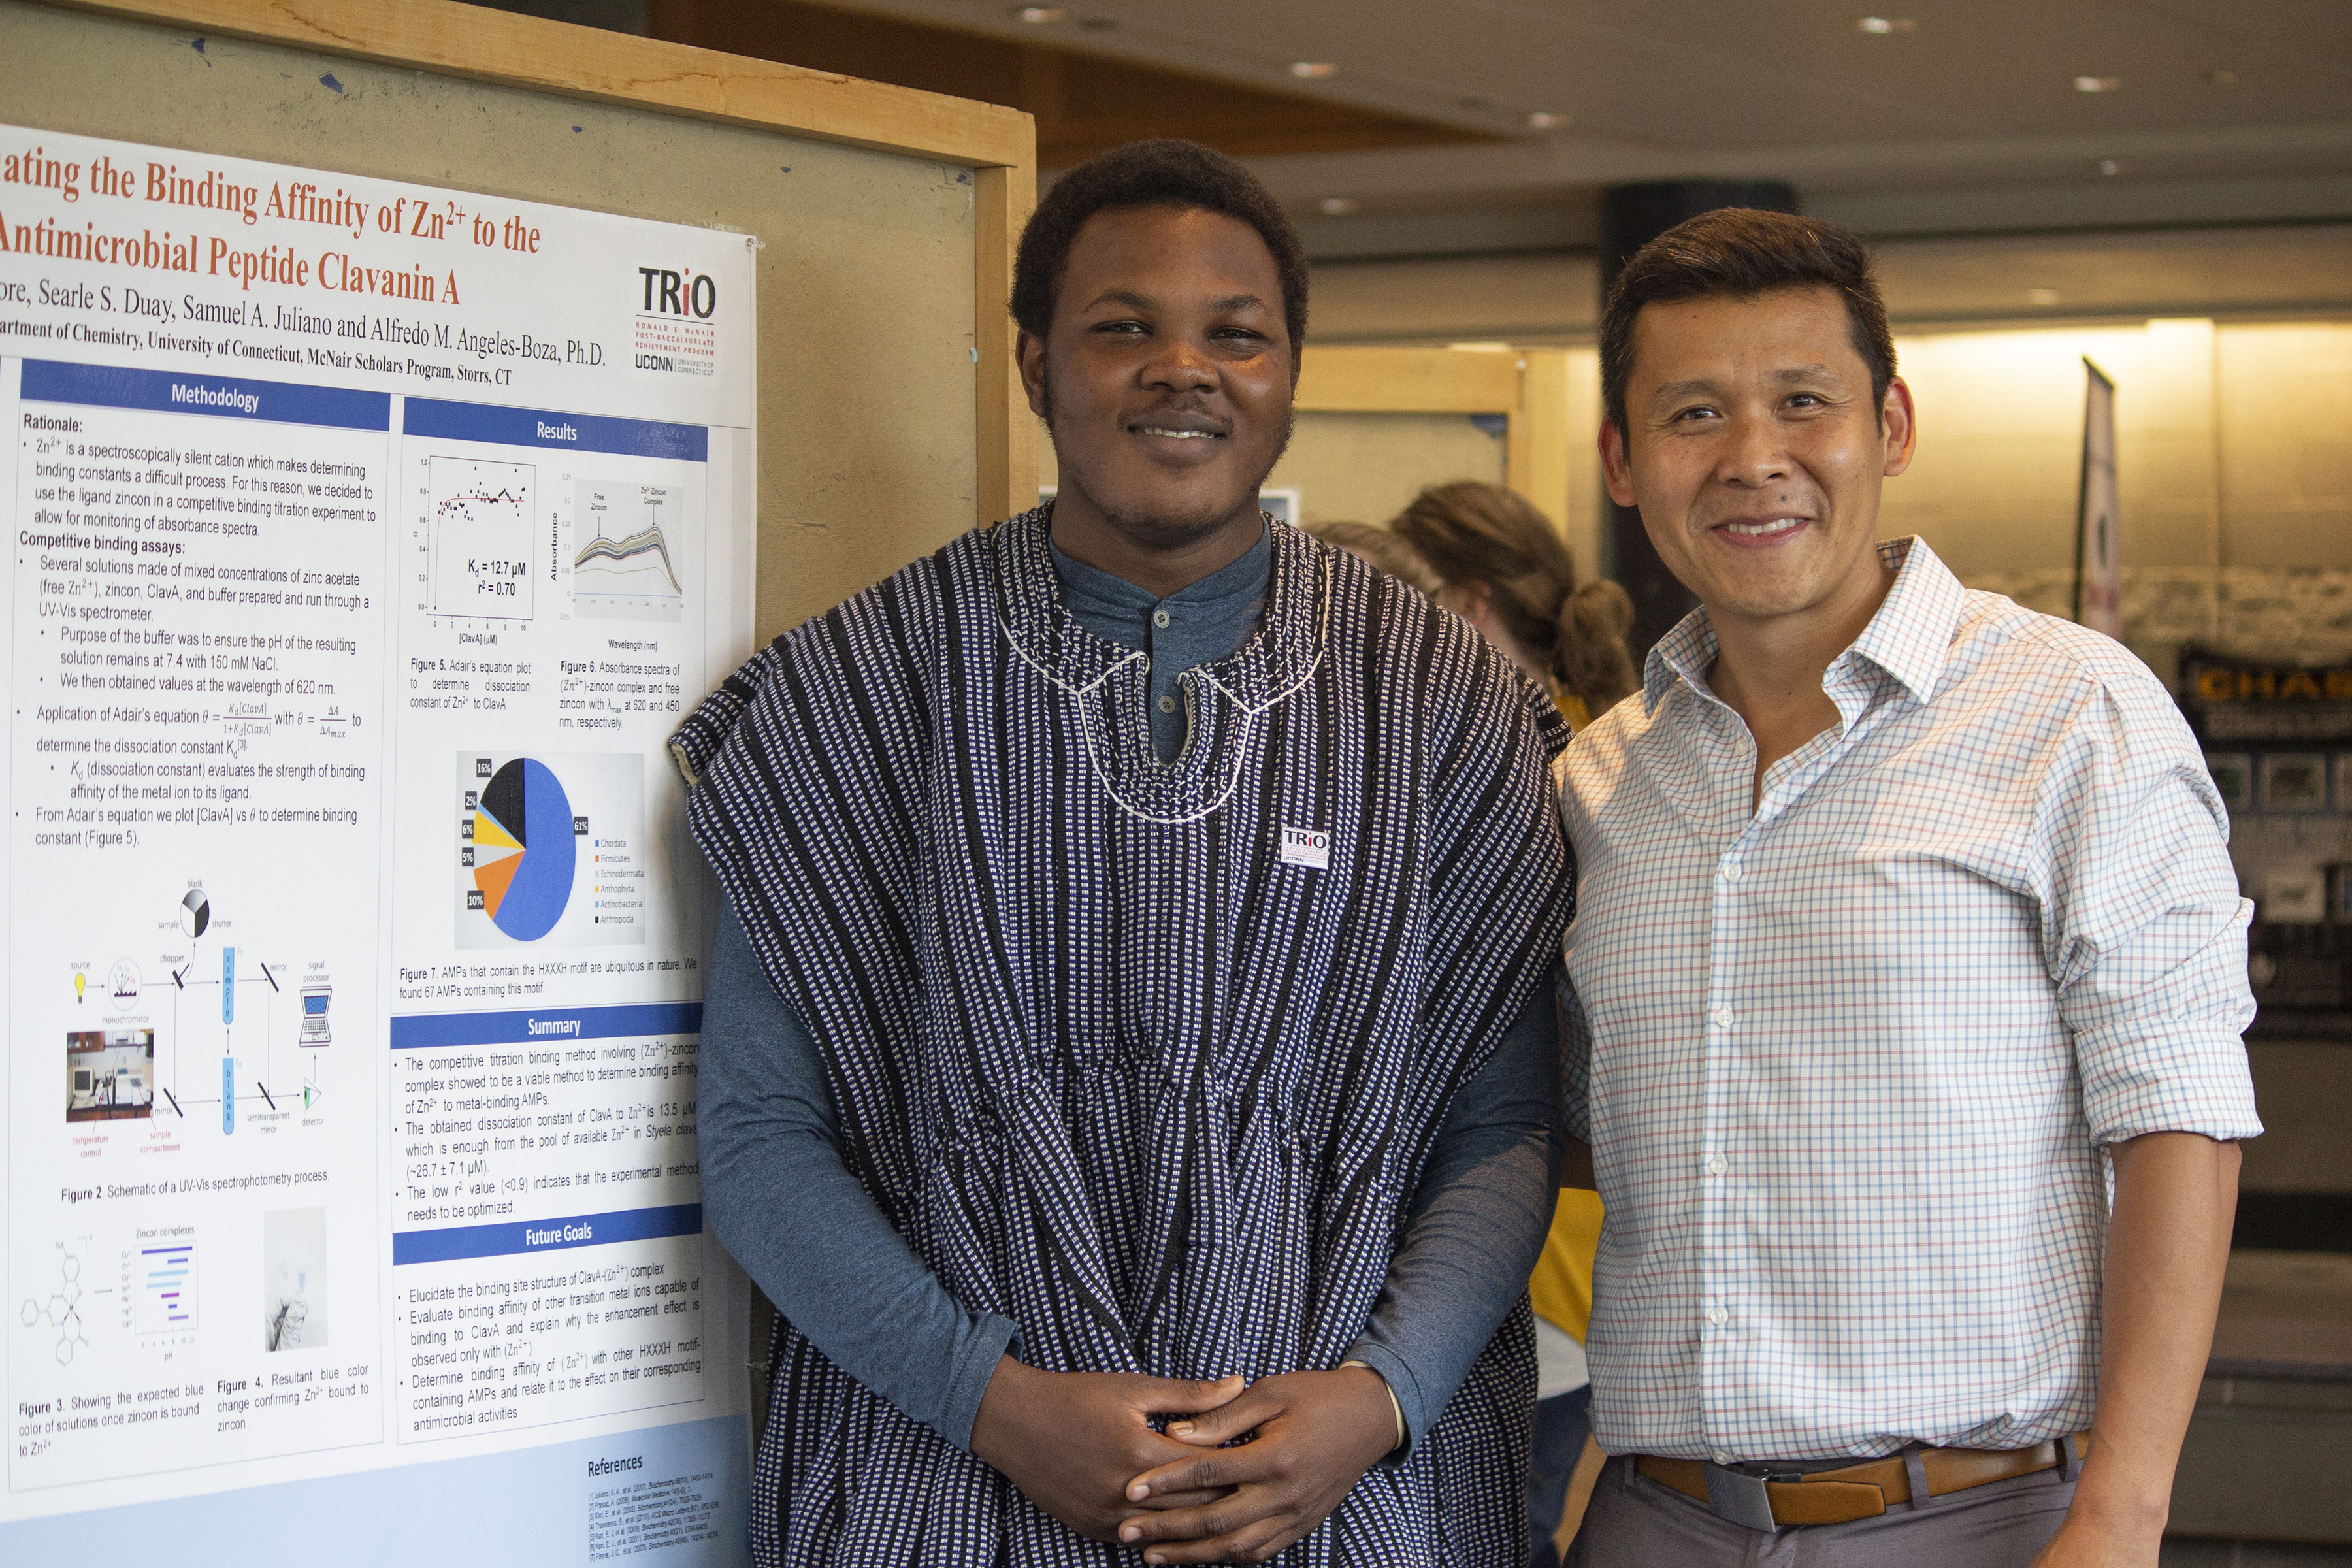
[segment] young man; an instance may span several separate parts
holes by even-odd
[[[1606,479],[1702,605],[1649,654],[1643,691],[1585,730],[1562,763],[1564,812],[1583,880],[1568,948],[1570,1127],[1590,1140],[1606,1212],[1589,1341],[1598,1438],[1612,1455],[1575,1549],[1582,1563],[2155,1564],[2174,1465],[2207,1356],[2231,1226],[2238,1139],[2259,1133],[2240,1031],[2250,1019],[2242,903],[2225,848],[2226,817],[2197,748],[2161,685],[2117,643],[1961,585],[1921,541],[1875,542],[1882,484],[1911,461],[1915,419],[1863,247],[1833,224],[1735,210],[1693,219],[1643,248],[1622,273],[1603,321]]]
[[[703,1177],[711,1227],[780,1308],[771,1410],[755,1471],[754,1553],[761,1563],[1103,1563],[1287,1560],[1507,1562],[1521,1553],[1532,1331],[1517,1300],[1544,1234],[1560,1140],[1551,975],[1570,889],[1546,769],[1566,737],[1546,700],[1469,630],[1402,584],[1260,514],[1255,495],[1286,443],[1306,321],[1305,258],[1277,205],[1235,163],[1192,143],[1156,141],[1111,152],[1058,181],[1024,235],[1013,300],[1024,379],[1060,457],[1058,502],[961,540],[773,643],[679,731],[693,827],[732,906],[710,970],[701,1082]]]

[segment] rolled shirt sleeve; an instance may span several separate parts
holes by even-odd
[[[2040,790],[2030,863],[2042,906],[2044,963],[2058,991],[2060,1015],[2074,1041],[2086,1125],[2095,1144],[2115,1143],[2153,1131],[2178,1131],[2232,1141],[2261,1133],[2242,1036],[2255,1011],[2245,966],[2252,905],[2242,897],[2227,849],[2227,814],[2187,726],[2153,679],[2100,681],[2087,691]]]

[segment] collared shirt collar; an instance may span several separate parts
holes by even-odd
[[[1091,635],[1067,610],[1049,538],[1052,502],[989,530],[1001,630],[1026,662],[1071,691],[1090,688],[1140,650]],[[1244,709],[1276,700],[1306,678],[1321,657],[1327,595],[1322,545],[1286,524],[1270,530],[1263,614],[1256,631],[1227,658],[1214,661],[1213,672],[1218,688]]]
[[[1152,611],[1163,603],[1213,613],[1229,608],[1238,614],[1243,601],[1259,601],[1266,595],[1273,554],[1270,530],[1262,521],[1260,539],[1234,562],[1160,599],[1125,579],[1071,557],[1048,537],[1048,549],[1059,581],[1065,606],[1083,623],[1094,625],[1132,622],[1136,647],[1149,646],[1145,623]]]
[[[1952,636],[1965,606],[1967,589],[1923,541],[1915,536],[1879,542],[1880,560],[1896,574],[1895,580],[1875,615],[1847,652],[1869,660],[1904,686],[1920,703],[1929,702],[1942,673]],[[1645,714],[1653,714],[1676,681],[1711,696],[1706,676],[1718,654],[1718,642],[1704,607],[1691,612],[1654,646],[1645,663],[1643,698]]]

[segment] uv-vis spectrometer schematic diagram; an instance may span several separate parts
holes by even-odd
[[[64,1035],[63,1114],[68,1123],[208,1120],[216,1105],[222,1135],[236,1135],[244,1113],[277,1122],[307,1122],[323,1100],[320,1049],[332,1043],[328,1016],[333,990],[325,963],[283,961],[219,939],[225,930],[205,889],[193,883],[158,930],[173,938],[173,951],[154,955],[149,969],[126,954],[107,968],[100,987],[88,984],[94,966],[79,965],[72,976],[77,1002],[99,1014]]]
[[[644,758],[635,752],[521,756],[465,752],[457,760],[457,947],[476,948],[527,944],[572,945],[641,944],[646,941],[646,909],[650,863],[644,837]]]

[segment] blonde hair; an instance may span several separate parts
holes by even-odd
[[[1317,521],[1302,524],[1304,530],[1323,542],[1358,556],[1380,571],[1400,579],[1426,595],[1433,596],[1442,581],[1437,573],[1412,545],[1385,527],[1356,521]]]
[[[1571,554],[1548,520],[1527,500],[1500,486],[1476,481],[1460,481],[1426,489],[1390,524],[1390,531],[1415,549],[1444,583],[1484,582],[1495,611],[1512,637],[1540,661],[1553,682],[1581,700],[1595,717],[1634,690],[1638,682],[1625,637],[1633,624],[1633,606],[1622,587],[1598,578],[1578,587]]]

